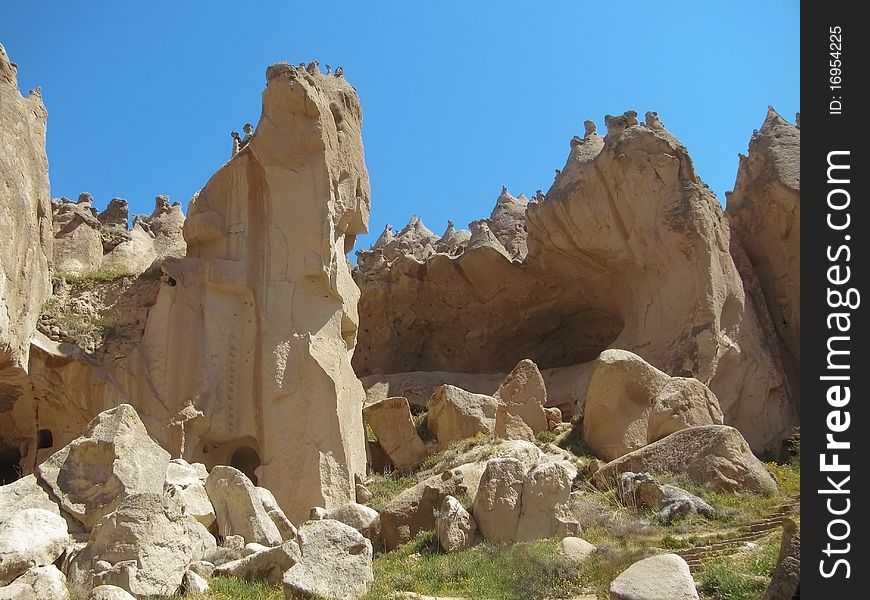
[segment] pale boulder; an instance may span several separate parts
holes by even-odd
[[[0,486],[0,524],[4,523],[16,513],[26,508],[39,508],[60,515],[60,510],[58,506],[38,483],[35,476],[30,474],[6,485]]]
[[[519,440],[531,442],[535,441],[536,437],[533,431],[520,416],[509,412],[506,405],[500,404],[497,409],[496,414],[494,432],[495,436],[501,439],[510,440]]]
[[[254,485],[246,475],[233,467],[219,465],[214,467],[205,482],[205,487],[216,513],[218,529],[221,536],[241,535],[246,542],[255,542],[274,547],[282,542],[281,533],[266,511]]]
[[[536,364],[527,358],[518,363],[505,379],[494,395],[495,399],[506,408],[508,414],[520,418],[531,430],[534,435],[547,430],[547,418],[543,408],[547,400],[546,389],[543,378]]]
[[[124,499],[115,511],[104,517],[93,530],[85,548],[74,557],[69,576],[72,581],[85,585],[115,584],[136,595],[172,595],[179,587],[189,563],[203,559],[217,548],[215,538],[193,517],[184,513],[182,505],[176,499],[157,494],[149,493],[130,496]],[[101,560],[112,566],[105,570]]]
[[[435,531],[441,547],[445,552],[452,552],[467,549],[473,546],[477,540],[477,527],[474,519],[456,498],[447,495],[442,503],[435,521]]]
[[[588,385],[584,411],[583,430],[584,441],[595,454],[608,461],[637,449],[678,429],[699,425],[722,424],[723,417],[715,397],[706,386],[697,380],[672,377],[650,365],[639,356],[626,350],[610,349],[603,352],[596,361]]]
[[[685,474],[692,482],[721,491],[749,491],[767,494],[776,493],[777,485],[763,464],[753,455],[747,442],[736,429],[721,425],[711,425],[682,429],[644,447],[607,463],[593,475],[593,481],[600,486],[611,486],[620,474],[626,472],[640,472]]]
[[[96,415],[80,436],[58,451],[37,467],[36,474],[39,480],[47,486],[62,508],[90,531],[99,519],[115,510],[124,499],[134,494],[151,493],[162,494],[170,455],[150,438],[135,409],[126,403]]]
[[[207,594],[210,590],[210,586],[207,580],[197,573],[191,570],[186,570],[183,576],[180,589],[186,594],[199,595]]]
[[[336,520],[352,527],[358,531],[373,543],[380,538],[381,529],[379,513],[370,507],[355,503],[351,503],[329,510],[323,518]]]
[[[197,519],[204,527],[209,528],[215,523],[216,519],[215,510],[210,501],[203,482],[200,479],[196,478],[191,480],[187,480],[184,485],[180,484],[165,484],[164,493],[172,497],[177,498],[184,508],[185,513],[190,515]]]
[[[426,445],[420,437],[411,419],[410,407],[406,398],[394,397],[366,406],[363,410],[363,416],[374,432],[378,439],[378,443],[387,455],[394,466],[401,471],[406,471],[420,464],[427,457],[428,453]]]
[[[88,595],[88,600],[136,600],[136,598],[122,588],[112,585],[100,585],[93,588]]]
[[[38,600],[35,591],[32,586],[25,583],[20,583],[16,582],[7,586],[0,587],[0,600]]]
[[[633,564],[614,579],[610,587],[610,600],[698,600],[698,594],[687,563],[676,554],[664,554],[644,559]]]
[[[19,511],[0,526],[0,584],[8,584],[32,567],[49,565],[59,558],[70,541],[67,523],[62,517],[52,512],[37,508],[30,508]]]
[[[513,541],[530,541],[554,536],[560,528],[558,517],[563,516],[563,511],[569,499],[573,481],[577,473],[576,468],[566,461],[541,463],[526,472],[522,486],[521,508],[517,525],[516,535]]]
[[[490,434],[494,431],[496,410],[498,403],[492,396],[472,393],[451,385],[445,384],[436,389],[428,403],[427,421],[429,430],[436,438],[440,444],[447,444],[453,441],[474,436],[478,434]]]
[[[240,559],[228,562],[218,566],[214,569],[214,576],[232,577],[251,582],[262,581],[274,584],[281,582],[284,573],[300,561],[302,557],[299,545],[294,540],[290,540],[271,548],[264,548]]]
[[[36,600],[69,600],[70,596],[65,575],[55,565],[52,564],[43,566],[33,567],[26,572],[17,579],[15,583],[29,584],[33,589]]]
[[[596,546],[581,538],[570,536],[566,536],[560,540],[556,551],[557,555],[572,565],[579,565],[586,561],[596,550]]]
[[[372,559],[372,547],[370,542],[352,527],[331,519],[305,522],[299,529],[299,536],[302,559],[283,574],[283,585],[285,598],[292,600],[317,596],[331,600],[346,600],[358,598],[366,594],[373,582]]]
[[[282,539],[286,540],[295,539],[297,532],[295,527],[289,520],[279,505],[271,491],[265,488],[260,487],[256,487],[256,491],[266,513],[278,529]]]
[[[501,458],[488,461],[481,477],[477,492],[474,499],[472,514],[484,539],[496,543],[516,540],[521,507],[523,487],[526,469],[520,461],[512,458]]]

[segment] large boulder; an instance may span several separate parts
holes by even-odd
[[[298,528],[302,558],[283,575],[283,587],[286,600],[307,599],[317,597],[332,600],[350,600],[364,596],[373,583],[372,558],[372,546],[368,539],[351,527],[334,520],[308,521]]]
[[[89,530],[104,516],[115,510],[124,499],[134,494],[151,493],[162,494],[170,455],[150,438],[135,409],[126,403],[96,415],[79,437],[58,451],[37,467],[36,474],[64,510]]]
[[[675,554],[663,554],[641,560],[633,564],[614,579],[610,587],[610,600],[698,600],[699,596],[695,587],[688,565],[685,560]]]
[[[66,521],[57,514],[38,508],[28,508],[18,512],[0,526],[0,584],[8,584],[32,567],[49,565],[55,562],[67,546],[70,539]]]
[[[46,142],[47,113],[38,88],[25,97],[18,92],[17,69],[0,44],[0,146],[3,150],[0,156],[0,229],[3,233],[3,250],[0,254],[0,379],[8,368],[10,373],[20,375],[27,372],[30,338],[36,330],[37,320],[45,300],[51,293],[49,265],[51,261],[53,242]],[[18,387],[0,385],[0,398],[6,399],[6,394],[11,394],[10,401],[14,402]]]
[[[182,459],[173,459],[169,464],[164,485],[164,493],[177,498],[184,508],[185,513],[195,517],[204,527],[209,528],[215,523],[216,517],[215,512],[207,493],[203,481],[200,477],[201,472]]]
[[[0,524],[4,523],[16,513],[22,510],[30,508],[39,508],[60,515],[59,507],[37,481],[35,475],[31,474],[6,485],[0,486]]]
[[[453,496],[470,505],[475,495],[485,465],[478,463],[469,463],[440,473],[427,478],[401,493],[383,507],[380,513],[381,531],[386,549],[390,551],[414,538],[419,532],[434,530],[436,514],[447,496]]]
[[[377,437],[379,444],[395,467],[402,472],[417,466],[427,457],[428,453],[426,445],[420,437],[412,421],[410,409],[407,399],[399,397],[394,397],[366,406],[363,410],[363,416]]]
[[[492,434],[495,424],[495,418],[498,401],[490,395],[472,393],[455,386],[445,384],[436,389],[428,403],[427,423],[429,431],[433,434],[440,444],[446,444],[460,439],[472,437],[478,434]]]
[[[30,584],[16,582],[15,583],[5,586],[0,587],[0,600],[38,600],[34,589]]]
[[[301,552],[298,544],[292,540],[288,540],[280,545],[260,550],[242,558],[219,565],[214,570],[213,575],[218,576],[231,577],[251,582],[262,581],[272,584],[280,583],[285,572],[301,560]]]
[[[551,537],[563,531],[564,527],[563,519],[569,498],[573,481],[577,474],[576,468],[567,461],[546,461],[529,466],[514,458],[501,458],[488,461],[475,496],[472,513],[483,538],[492,542],[507,542],[527,541]]]
[[[473,546],[477,540],[477,527],[473,517],[463,506],[460,501],[451,496],[446,496],[435,519],[435,531],[441,547],[445,552],[452,552],[467,549]]]
[[[33,589],[36,600],[70,600],[70,594],[67,587],[67,581],[65,575],[54,564],[49,565],[32,567],[17,579],[15,583],[29,584]]]
[[[102,518],[94,528],[84,549],[74,557],[69,575],[71,580],[87,587],[107,584],[119,586],[135,595],[172,595],[179,587],[189,563],[203,559],[217,548],[215,538],[193,517],[185,514],[182,505],[171,497],[150,493],[127,496],[115,511]]]
[[[723,417],[715,396],[705,385],[695,379],[672,377],[650,365],[637,355],[624,350],[611,349],[603,352],[596,361],[589,382],[586,396],[583,425],[584,441],[595,454],[606,460],[611,460],[641,447],[679,429],[697,425],[723,424]]]
[[[93,588],[88,595],[88,600],[136,600],[136,598],[120,587],[112,585],[100,585]]]
[[[715,513],[715,509],[700,498],[676,486],[660,483],[653,477],[647,473],[639,473],[625,472],[619,475],[617,490],[621,502],[625,505],[641,508],[646,508],[658,511],[658,518],[664,524],[669,524],[675,520],[693,514],[700,514],[711,518]]]
[[[594,474],[593,479],[600,487],[613,485],[621,473],[628,472],[673,473],[686,475],[693,482],[721,491],[747,491],[771,494],[776,492],[777,486],[764,464],[753,455],[747,442],[736,429],[721,425],[710,425],[683,429],[644,447],[624,455],[606,464]]]
[[[283,540],[290,540],[296,537],[297,531],[295,527],[282,510],[271,491],[265,488],[260,487],[256,487],[256,491],[266,513],[277,528]]]
[[[324,518],[338,521],[350,526],[357,530],[374,544],[380,537],[381,529],[379,512],[367,506],[356,503],[348,503],[348,504],[326,511]]]
[[[494,396],[507,415],[520,418],[531,430],[534,436],[548,429],[547,418],[543,408],[547,400],[546,389],[543,378],[535,363],[528,359],[524,359],[518,363],[495,392]]]
[[[224,537],[231,535],[241,535],[246,542],[254,542],[269,546],[274,546],[282,543],[282,535],[275,524],[266,512],[256,488],[246,475],[233,467],[219,465],[214,467],[205,482],[205,489],[215,510],[219,534]]]

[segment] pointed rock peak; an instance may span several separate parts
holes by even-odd
[[[455,229],[455,225],[454,221],[450,220],[448,220],[448,224],[444,234],[443,233],[442,239],[444,239],[453,234],[455,234],[456,230]]]
[[[580,137],[576,135],[571,138],[570,144],[571,148],[573,148],[583,143],[583,138],[580,138]]]
[[[398,235],[400,237],[411,235],[418,237],[420,236],[430,238],[434,240],[438,237],[430,230],[429,230],[418,216],[414,215],[411,218],[408,224],[402,229]]]
[[[765,120],[759,133],[765,134],[770,130],[783,125],[793,126],[784,119],[772,106],[768,106],[768,109]]]
[[[800,128],[800,112],[797,112],[795,116],[795,124],[798,129]]]
[[[502,190],[497,200],[497,204],[508,202],[512,202],[516,200],[516,199],[509,191],[507,186],[503,186]]]
[[[587,138],[594,135],[597,135],[597,127],[594,121],[590,120],[584,121],[585,137]]]
[[[495,235],[491,229],[489,223],[489,219],[481,219],[479,220],[470,222],[469,226],[471,230],[471,237],[468,243],[468,251],[484,247],[488,247],[496,250],[510,260],[510,256],[504,246]]]
[[[523,193],[521,193],[517,198],[517,200],[527,203],[529,201],[525,194]]]
[[[93,204],[93,198],[91,194],[87,192],[82,192],[79,196],[76,203],[82,205],[87,205],[89,206]]]
[[[391,241],[395,239],[395,235],[390,224],[387,224],[379,237],[373,245],[372,249],[382,248]]]
[[[637,112],[633,110],[625,111],[622,116],[605,115],[605,123],[608,135],[617,135],[629,127],[635,126],[638,124],[637,117]]]
[[[657,112],[653,111],[648,111],[645,115],[645,125],[651,129],[661,131],[666,130]]]

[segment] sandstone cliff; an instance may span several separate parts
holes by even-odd
[[[796,412],[767,309],[747,293],[731,254],[729,223],[714,194],[696,175],[688,152],[652,112],[642,125],[632,111],[620,117],[607,117],[608,134],[602,138],[589,123],[584,138],[574,137],[568,160],[546,195],[528,203],[524,223],[511,229],[528,247],[528,256],[508,250],[492,229],[496,213],[507,202],[504,191],[490,220],[472,223],[472,236],[465,250],[457,254],[434,250],[394,256],[377,248],[362,254],[355,276],[363,292],[360,304],[363,326],[354,364],[360,374],[384,382],[384,375],[418,371],[436,371],[490,374],[505,372],[521,358],[532,358],[544,371],[589,362],[606,348],[628,349],[671,376],[693,377],[710,386],[718,397],[727,422],[740,429],[757,451],[777,451],[796,423]]]
[[[30,337],[35,329],[42,303],[51,292],[49,266],[52,254],[51,214],[47,160],[45,146],[47,112],[42,102],[39,90],[33,90],[26,98],[20,95],[17,82],[17,66],[10,61],[4,49],[0,44],[0,180],[0,231],[3,237],[3,250],[0,254],[0,374],[9,369],[20,372],[27,370]],[[12,391],[5,389],[7,384],[0,383],[0,402],[7,411]]]

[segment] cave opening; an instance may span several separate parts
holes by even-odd
[[[255,471],[261,464],[261,460],[259,455],[255,449],[249,446],[242,446],[235,450],[232,455],[230,461],[230,465],[242,472],[256,485],[258,479]]]
[[[8,446],[0,446],[0,485],[5,485],[13,482],[21,478],[21,469],[20,465],[21,455],[18,449]]]

